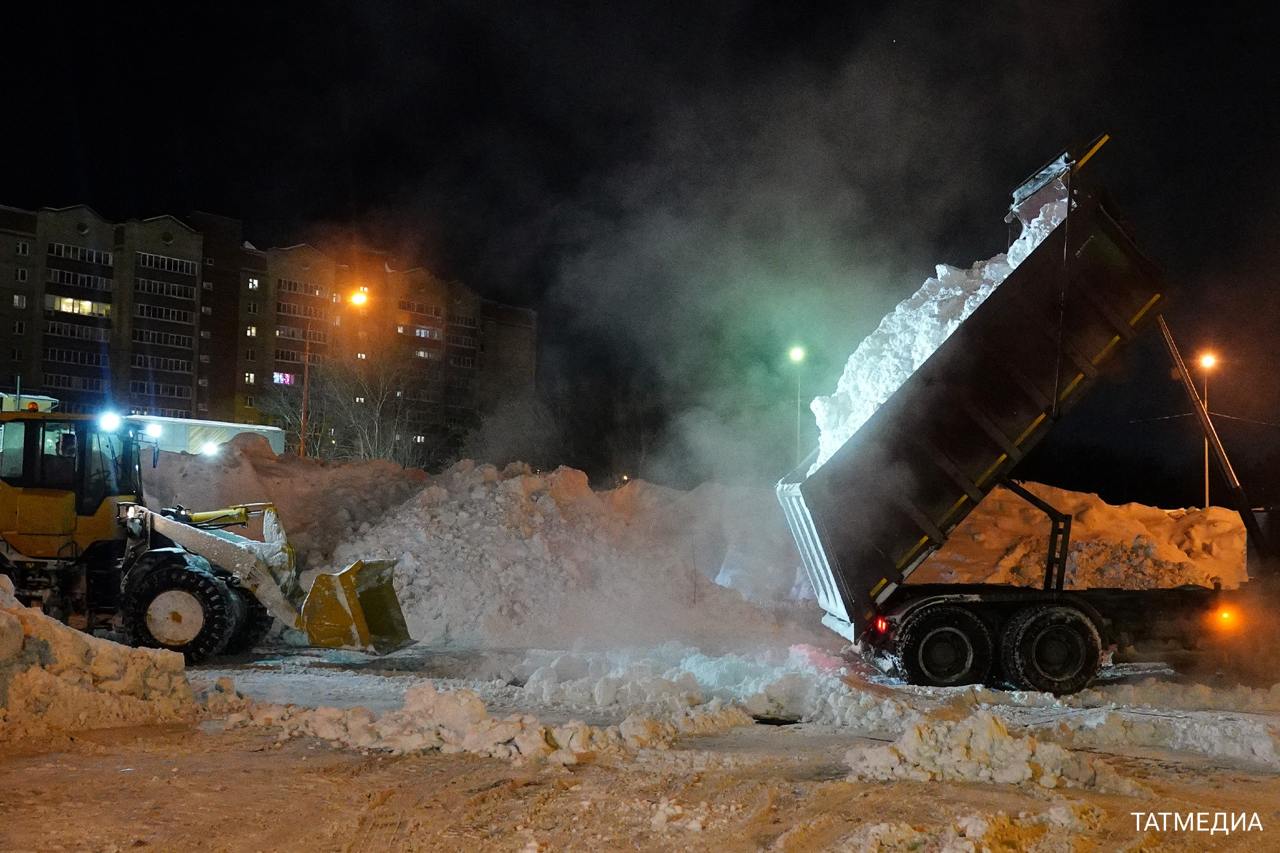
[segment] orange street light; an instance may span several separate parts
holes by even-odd
[[[349,300],[353,305],[362,306],[368,302],[368,293],[362,290],[360,290],[352,293]]]
[[[1216,355],[1212,353],[1204,353],[1199,358],[1199,366],[1203,369],[1208,370],[1214,368],[1217,362]]]

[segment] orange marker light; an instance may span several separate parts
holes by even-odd
[[[1229,607],[1222,607],[1211,615],[1210,620],[1215,628],[1219,630],[1232,630],[1238,627],[1240,622],[1240,615],[1238,611]]]

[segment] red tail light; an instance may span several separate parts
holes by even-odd
[[[876,632],[882,634],[887,633],[889,629],[889,624],[888,619],[882,616],[878,616],[873,621],[873,627]]]

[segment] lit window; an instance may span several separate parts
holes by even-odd
[[[430,357],[429,352],[424,349],[420,349],[415,352],[416,357],[425,359]]]
[[[426,439],[424,435],[415,435],[413,438],[413,442],[419,444],[425,443]]]
[[[355,403],[360,404],[365,404],[366,398],[362,396],[356,396],[354,399]]]
[[[245,384],[255,384],[255,372],[244,372],[244,380]]]
[[[397,325],[396,328],[397,333],[402,334],[404,333],[405,329],[404,325]]]
[[[278,372],[273,372],[273,380],[275,384],[286,385],[292,386],[291,385],[295,384],[295,375],[290,373]]]
[[[245,333],[247,337],[256,337],[257,333],[256,325],[247,325],[246,328]]]
[[[356,356],[358,360],[367,360],[367,355],[363,352],[358,352]]]
[[[13,297],[13,307],[18,308],[27,308],[27,299],[26,295],[20,294],[15,294]]]
[[[249,277],[248,280],[247,286],[249,290],[259,290],[259,279],[255,277]]]

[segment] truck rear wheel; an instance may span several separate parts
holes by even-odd
[[[123,623],[134,645],[172,650],[183,654],[188,664],[198,663],[223,651],[237,626],[238,606],[225,583],[203,569],[174,560],[155,567],[127,586],[124,592]]]
[[[236,597],[242,613],[237,626],[222,653],[229,655],[241,654],[252,650],[268,635],[273,623],[273,617],[252,592],[243,587],[235,586],[231,588],[232,595]]]
[[[1026,608],[1015,615],[1007,624],[1002,634],[1001,655],[1005,673],[1017,687],[1060,695],[1077,692],[1087,686],[1097,674],[1101,659],[1101,640],[1096,628],[1086,615],[1073,607],[1057,605],[1043,605]]]
[[[932,686],[951,686],[984,682],[990,673],[994,656],[994,644],[986,624],[974,613],[958,606],[936,605],[925,608],[909,617],[898,634],[896,650],[907,679],[913,684]]]

